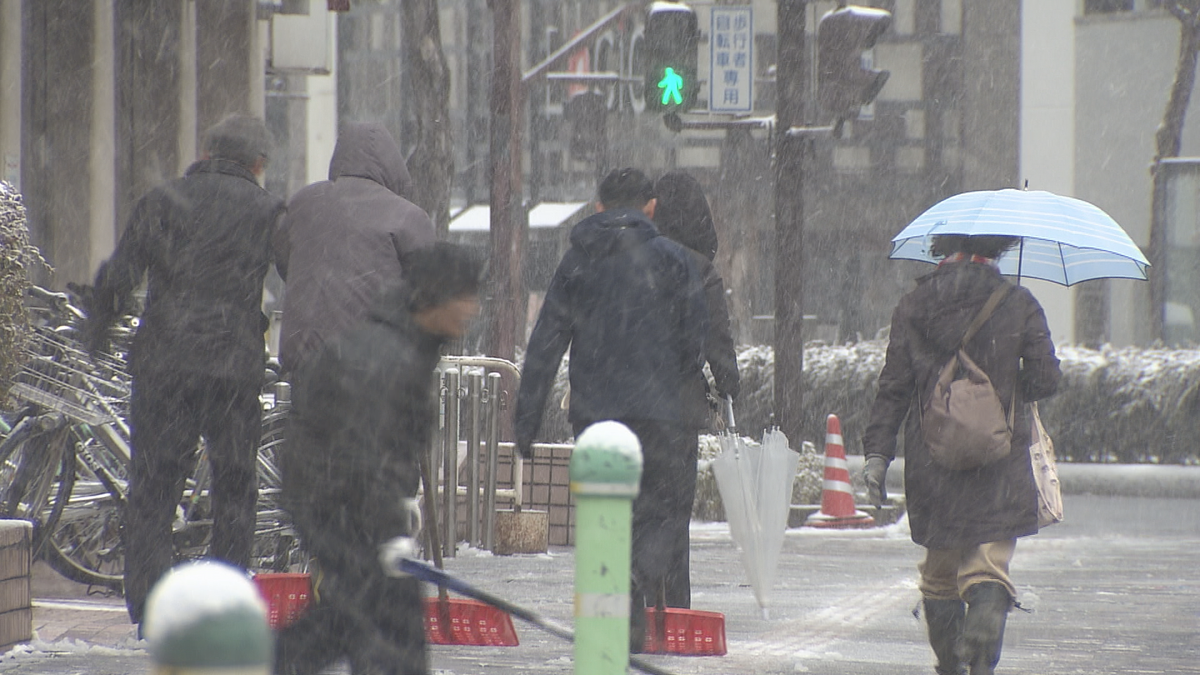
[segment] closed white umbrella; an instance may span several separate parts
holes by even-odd
[[[749,443],[737,434],[733,419],[731,405],[727,400],[728,429],[717,437],[723,452],[711,465],[720,492],[731,534],[741,553],[741,557],[754,594],[765,619],[769,616],[769,596],[774,583],[791,503],[792,486],[798,467],[799,456],[790,450],[786,436],[776,428],[765,433],[761,445]]]

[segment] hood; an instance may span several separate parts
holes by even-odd
[[[403,154],[391,135],[383,125],[376,123],[352,123],[346,125],[339,135],[330,164],[329,179],[333,181],[340,177],[355,177],[369,179],[382,185],[401,197],[409,198],[412,190],[412,181]]]
[[[628,208],[601,212],[588,217],[573,228],[570,237],[570,244],[591,258],[605,257],[631,249],[642,244],[659,235],[654,225],[640,210]]]
[[[708,202],[698,181],[686,172],[673,171],[663,175],[654,186],[657,199],[654,220],[661,234],[703,255],[711,261],[715,258],[718,246],[717,235]]]
[[[940,265],[935,271],[918,279],[919,302],[913,313],[913,324],[923,337],[942,351],[951,352],[957,348],[968,326],[998,285],[1005,282],[996,268],[990,265],[963,261]],[[1009,294],[1001,303],[1001,307],[1010,300],[1013,294],[1011,290]]]

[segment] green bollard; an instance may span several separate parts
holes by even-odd
[[[638,492],[642,468],[642,454],[639,439],[625,426],[613,420],[590,425],[578,438],[570,462],[570,489],[576,501],[576,549],[574,671],[577,675],[626,675],[629,664],[630,594],[632,503]]]

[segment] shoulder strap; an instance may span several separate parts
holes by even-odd
[[[1003,282],[989,297],[982,308],[969,325],[960,343],[960,348],[964,348],[967,343],[971,340],[981,327],[992,314],[999,304],[1011,289],[1012,285],[1006,282]]]
[[[968,327],[960,344],[960,349],[965,349],[965,345],[978,331],[982,325],[992,314],[1013,286],[1007,282],[1003,282],[990,296],[974,319]],[[1014,425],[1015,417],[1015,405],[1016,383],[1011,396],[1007,420],[1008,426],[1011,432]]]

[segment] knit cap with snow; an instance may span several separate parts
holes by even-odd
[[[179,565],[167,573],[154,587],[147,601],[144,634],[154,661],[161,671],[205,671],[270,672],[273,661],[273,637],[268,625],[266,607],[255,585],[245,572],[224,563],[213,561],[200,561]]]

